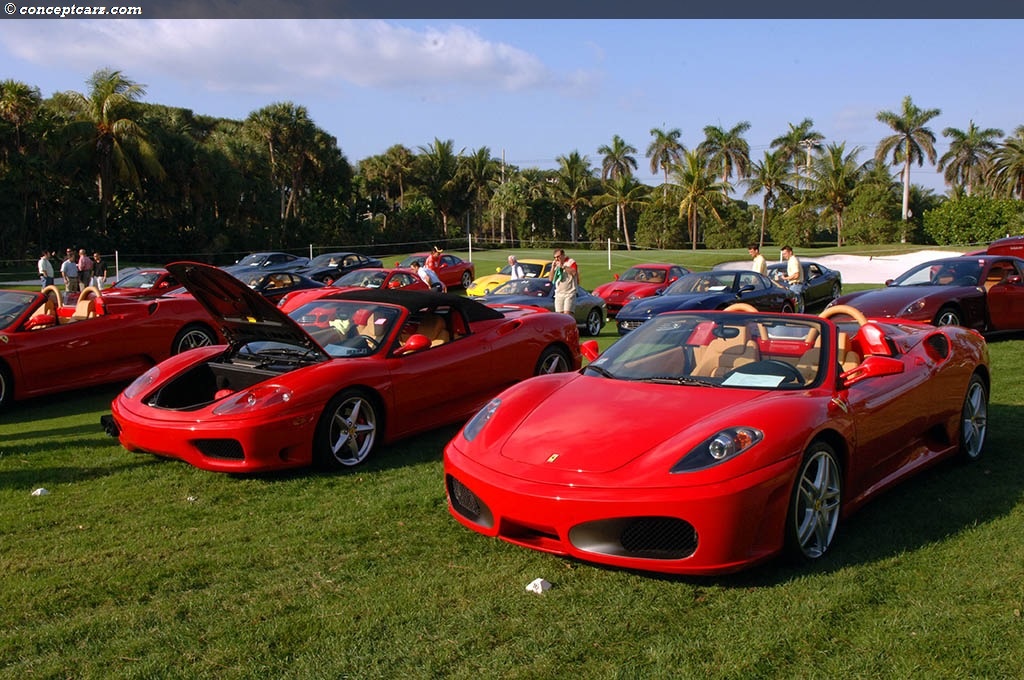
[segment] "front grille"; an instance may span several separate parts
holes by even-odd
[[[194,442],[197,449],[205,456],[215,458],[234,460],[244,460],[244,454],[242,446],[239,441],[232,439],[201,439]]]
[[[647,320],[622,320],[618,322],[620,330],[634,330],[642,325]]]
[[[576,526],[570,531],[569,538],[573,545],[582,550],[614,556],[669,560],[689,557],[696,551],[698,540],[694,527],[684,520],[668,517],[633,517],[593,521]]]
[[[479,497],[457,479],[448,474],[447,479],[448,496],[453,509],[460,515],[476,523],[486,527],[493,527],[493,518],[489,510]]]

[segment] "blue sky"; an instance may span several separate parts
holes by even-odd
[[[334,136],[352,164],[399,142],[415,150],[439,138],[469,152],[484,146],[510,163],[524,167],[556,168],[556,157],[577,150],[599,166],[598,148],[617,134],[638,149],[639,179],[655,184],[645,153],[652,128],[679,128],[688,148],[701,142],[706,124],[730,128],[742,120],[752,123],[747,136],[755,160],[790,125],[810,117],[827,140],[865,148],[860,159],[866,160],[889,129],[875,120],[879,110],[898,111],[906,94],[920,107],[942,109],[931,125],[940,155],[947,149],[943,128],[995,127],[1008,134],[1024,123],[1023,20],[359,20],[209,20],[11,20],[0,22],[0,75],[39,87],[45,97],[62,90],[86,91],[88,78],[98,68],[113,67],[147,88],[146,102],[190,108],[197,113],[241,119],[260,107],[284,100],[305,106],[316,123]],[[912,169],[913,182],[944,192],[941,174],[927,164]]]

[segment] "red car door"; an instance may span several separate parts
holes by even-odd
[[[1024,329],[1024,279],[1021,270],[1013,260],[998,260],[991,263],[982,283],[986,293],[989,322],[989,330],[1007,330]]]

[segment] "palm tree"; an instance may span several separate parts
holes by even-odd
[[[461,150],[458,155],[454,151],[454,141],[449,139],[444,141],[435,138],[434,142],[428,147],[419,146],[420,154],[417,158],[418,175],[425,194],[432,200],[442,219],[442,229],[444,237],[448,235],[448,221],[453,212],[462,206],[469,196],[462,177],[459,173]]]
[[[404,180],[412,171],[414,160],[414,155],[409,149],[399,143],[387,149],[383,157],[385,165],[385,175],[389,182],[393,182],[397,185],[399,193],[399,208],[404,207]]]
[[[673,176],[675,182],[680,188],[680,218],[686,217],[693,250],[697,249],[698,231],[698,217],[710,215],[721,223],[722,219],[716,207],[725,200],[730,187],[727,182],[719,181],[717,175],[707,163],[704,155],[698,151],[686,151],[683,155],[680,163],[674,167]]]
[[[631,242],[626,218],[628,208],[648,202],[650,188],[643,184],[638,182],[631,176],[620,176],[603,183],[604,193],[594,197],[594,204],[599,208],[595,215],[614,207],[616,212],[616,223],[619,228],[619,216],[621,216],[621,229],[627,250],[631,250]]]
[[[317,173],[322,167],[320,152],[324,147],[337,146],[335,141],[317,128],[309,116],[306,107],[289,102],[278,102],[262,108],[250,114],[246,121],[248,127],[267,148],[272,180],[277,188],[280,198],[280,218],[282,223],[289,218],[297,218],[300,213],[300,198],[304,195],[310,176]]]
[[[996,139],[1003,136],[1003,131],[995,128],[979,129],[972,119],[966,132],[949,126],[942,131],[943,136],[951,138],[949,149],[939,160],[938,169],[945,170],[944,179],[952,186],[960,185],[964,187],[967,197],[971,195],[974,187],[983,181],[988,169],[989,157],[996,148]]]
[[[814,160],[808,174],[809,194],[808,198],[824,206],[826,214],[830,213],[836,217],[837,237],[837,246],[842,246],[843,213],[852,200],[858,182],[863,172],[863,168],[856,160],[862,148],[856,147],[847,155],[844,143],[830,144]]]
[[[668,177],[670,168],[680,160],[682,153],[686,150],[684,145],[680,142],[681,131],[677,128],[667,131],[656,128],[651,128],[650,133],[654,139],[647,148],[646,155],[650,160],[650,169],[653,174],[660,170],[663,172],[665,180],[663,188],[663,196],[667,196]]]
[[[1024,199],[1024,125],[1016,128],[1014,137],[1007,137],[1003,142],[992,154],[989,175],[990,180],[996,190],[1002,194],[1019,199]]]
[[[500,169],[499,162],[491,156],[491,150],[485,146],[462,158],[460,162],[460,171],[464,176],[467,189],[470,193],[478,221],[482,221],[481,218],[483,207],[489,199],[494,178],[499,174]]]
[[[902,175],[903,189],[902,218],[905,224],[909,217],[910,173],[911,164],[916,161],[920,167],[926,156],[933,165],[936,161],[936,152],[934,146],[936,137],[926,124],[941,113],[941,109],[931,109],[923,110],[914,105],[909,95],[903,99],[901,112],[882,111],[877,114],[877,120],[889,126],[896,133],[881,140],[876,150],[875,159],[881,163],[891,154],[891,165],[903,165]],[[906,227],[904,226],[902,241],[906,242]]]
[[[708,165],[719,173],[723,183],[727,183],[734,174],[740,179],[747,177],[750,163],[750,152],[749,145],[742,135],[750,129],[751,125],[748,121],[742,121],[729,130],[716,126],[708,126],[704,128],[705,140],[698,145],[697,150],[707,158]]]
[[[790,194],[796,189],[788,183],[792,176],[785,153],[781,149],[775,152],[765,151],[763,161],[751,163],[750,177],[743,182],[749,187],[744,197],[750,197],[762,193],[762,209],[759,247],[763,248],[769,207],[774,205],[779,195],[783,193]]]
[[[792,163],[795,169],[799,167],[796,160],[798,155],[803,154],[805,158],[804,169],[810,168],[812,152],[820,148],[825,135],[813,129],[813,119],[805,118],[801,123],[795,126],[790,122],[788,132],[772,140],[769,146],[781,152],[785,162]]]
[[[119,70],[102,69],[95,72],[88,81],[91,90],[87,96],[73,91],[58,93],[55,97],[58,106],[73,113],[74,118],[63,130],[76,141],[71,153],[72,157],[86,158],[95,168],[98,194],[101,206],[101,225],[105,233],[116,181],[128,183],[141,190],[139,166],[158,179],[164,176],[157,154],[140,122],[142,112],[134,105],[145,93],[144,87],[124,77]]]
[[[637,149],[631,145],[627,144],[620,136],[614,134],[611,146],[605,145],[598,148],[597,152],[603,156],[601,177],[602,181],[610,179],[614,180],[624,177],[632,177],[632,173],[639,167],[633,154],[637,153]],[[616,218],[616,226],[617,230],[621,229],[626,216],[620,214],[617,207]]]
[[[7,79],[0,82],[0,119],[10,124],[14,129],[14,148],[17,153],[23,152],[21,133],[22,127],[34,118],[42,102],[42,97],[39,89],[18,81]],[[4,151],[6,163],[8,150],[5,145]]]
[[[588,157],[575,150],[567,156],[560,156],[556,159],[559,165],[552,188],[555,196],[567,207],[570,217],[570,233],[572,242],[577,241],[578,214],[581,207],[589,204],[589,197],[593,181],[593,174]]]

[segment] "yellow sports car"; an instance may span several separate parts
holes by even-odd
[[[495,274],[479,277],[465,290],[470,297],[482,297],[510,279],[511,269],[510,264],[497,269]],[[552,261],[548,260],[534,259],[522,259],[517,261],[522,267],[527,278],[546,277],[550,275]]]

